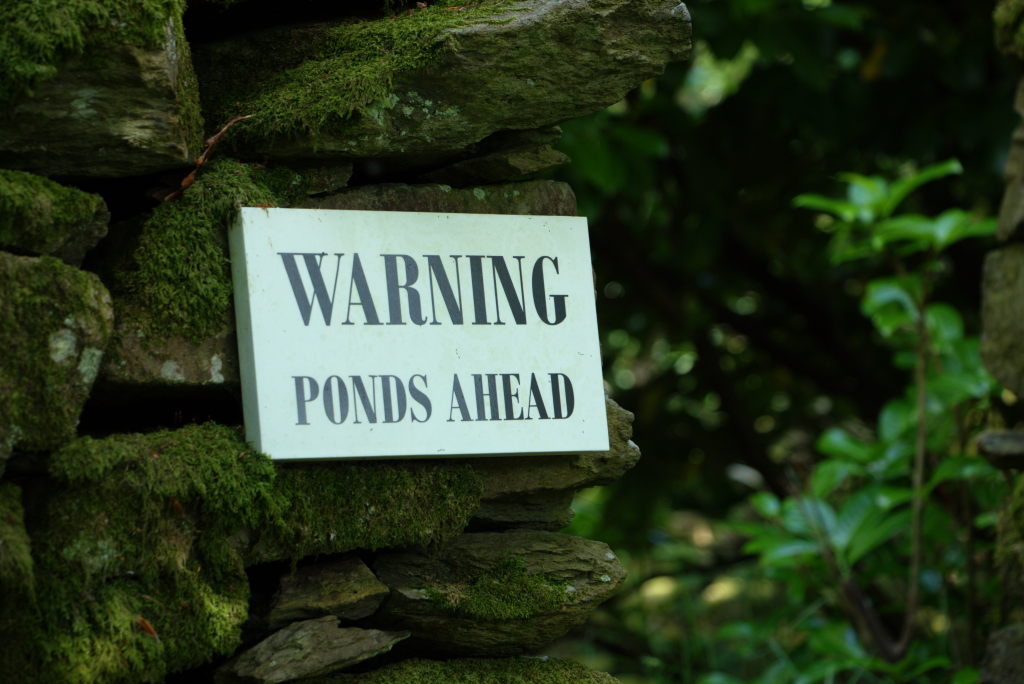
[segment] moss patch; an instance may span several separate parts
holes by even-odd
[[[1006,605],[1011,607],[1009,615],[1000,616],[1004,624],[1024,620],[1024,610],[1021,606],[1024,599],[1024,479],[1018,481],[1013,492],[1007,499],[1001,512],[998,527],[998,539],[996,547],[996,561],[1001,571],[1004,585],[1004,590],[1008,598]]]
[[[0,245],[40,254],[53,254],[74,238],[75,231],[92,222],[106,213],[105,204],[100,196],[64,186],[36,175],[18,171],[0,169]]]
[[[435,588],[427,589],[431,599],[454,614],[489,621],[500,621],[512,619],[523,619],[555,611],[567,600],[566,583],[551,582],[542,575],[527,572],[522,557],[509,557],[502,560],[491,569],[467,585],[447,585],[443,591]]]
[[[566,660],[520,657],[496,659],[471,658],[442,661],[416,659],[406,660],[368,673],[355,675],[341,675],[316,681],[338,681],[356,684],[593,684],[612,684],[619,681],[610,675],[592,670],[578,663]]]
[[[266,63],[253,67],[253,73],[271,73],[261,84],[228,77],[217,79],[215,69],[203,85],[207,119],[212,122],[225,121],[237,115],[255,114],[249,125],[237,132],[239,138],[287,136],[297,134],[315,135],[332,124],[340,123],[355,113],[372,115],[374,110],[394,106],[393,97],[389,97],[394,77],[400,73],[426,68],[439,60],[444,53],[457,48],[447,30],[486,20],[511,3],[507,0],[484,0],[456,8],[441,3],[373,21],[322,27],[303,32],[289,32],[267,52]]]
[[[226,230],[238,207],[244,205],[286,206],[304,193],[303,180],[297,173],[283,169],[270,169],[222,158],[211,163],[180,199],[159,205],[144,225],[134,259],[137,269],[120,274],[117,284],[148,314],[146,320],[140,322],[144,332],[154,335],[183,335],[197,342],[229,325],[232,288],[227,251]]]
[[[409,465],[347,464],[329,466],[277,468],[267,457],[250,451],[236,429],[213,424],[147,434],[79,439],[52,455],[50,473],[57,483],[36,500],[29,516],[39,608],[38,621],[26,612],[19,621],[33,632],[30,669],[4,681],[156,681],[171,672],[193,667],[238,647],[241,625],[247,617],[249,589],[243,567],[255,557],[266,561],[390,545],[436,542],[460,532],[479,502],[480,486],[473,471],[465,466],[426,463]],[[0,644],[0,661],[6,660],[5,644]]]
[[[171,17],[180,17],[185,7],[185,0],[5,0],[0,6],[0,22],[5,28],[0,34],[0,64],[4,65],[0,75],[0,106],[7,106],[26,93],[39,81],[55,76],[61,61],[72,56],[80,55],[89,47],[121,44],[145,47],[156,45],[163,39],[166,22]]]
[[[1024,0],[1000,0],[994,11],[994,18],[996,43],[1000,50],[1010,54],[1014,54],[1020,57],[1024,57],[1024,26],[1021,21],[1024,17]]]

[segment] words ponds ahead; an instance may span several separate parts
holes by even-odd
[[[254,447],[278,459],[427,456],[597,451],[609,448],[586,219],[564,217],[243,208],[230,232],[230,241],[247,437]]]

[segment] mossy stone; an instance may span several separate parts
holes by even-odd
[[[40,255],[53,255],[72,265],[79,265],[87,252],[106,234],[109,215],[105,203],[100,196],[68,187],[29,173],[0,169],[0,247]]]
[[[0,466],[13,449],[40,451],[55,448],[74,437],[80,413],[95,379],[113,327],[113,313],[109,294],[96,276],[69,266],[53,257],[21,257],[0,251],[0,335],[4,352],[0,359]]]
[[[6,29],[0,37],[0,61],[5,67],[0,80],[0,102],[5,112],[0,118],[0,162],[5,166],[51,175],[103,177],[122,177],[188,167],[201,150],[203,140],[196,79],[182,23],[186,0],[9,0],[0,6],[0,18]]]
[[[1017,394],[1024,394],[1024,297],[1020,297],[1024,289],[1024,244],[1012,244],[989,253],[985,260],[983,272],[982,329],[980,348],[981,357],[986,367],[999,382]]]
[[[145,434],[117,435],[102,439],[81,437],[53,454],[49,467],[53,482],[32,495],[28,529],[32,542],[37,609],[20,615],[18,621],[32,637],[28,664],[9,681],[97,682],[114,681],[152,681],[232,652],[239,644],[241,627],[247,618],[249,590],[243,567],[253,562],[400,545],[437,543],[458,534],[479,502],[479,484],[469,467],[439,464],[353,464],[277,467],[267,457],[251,452],[235,428],[208,424]],[[0,642],[0,663],[14,657],[14,642]]]
[[[994,11],[993,17],[995,28],[995,37],[997,46],[1004,52],[1024,58],[1024,27],[1021,22],[1024,18],[1024,0],[999,0]]]
[[[619,681],[611,675],[593,670],[573,661],[551,658],[520,657],[516,658],[468,658],[443,661],[419,659],[405,660],[364,674],[344,675],[314,680],[318,682],[348,682],[352,684],[484,684],[612,684]]]

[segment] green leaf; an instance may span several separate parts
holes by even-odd
[[[760,561],[762,565],[768,566],[779,565],[781,561],[785,561],[800,557],[820,555],[821,551],[820,547],[816,542],[792,539],[772,546],[760,554]]]
[[[868,518],[876,512],[874,492],[868,490],[861,490],[847,500],[840,508],[837,514],[836,524],[831,536],[831,540],[836,551],[841,554],[845,551],[852,539]]]
[[[841,486],[846,479],[852,475],[859,475],[864,472],[864,468],[858,464],[850,461],[840,460],[826,460],[817,465],[810,479],[810,485],[811,493],[817,498],[824,498]]]
[[[980,457],[962,455],[947,458],[940,463],[933,473],[927,485],[929,490],[940,484],[951,480],[967,480],[996,475],[999,471]]]
[[[900,438],[914,427],[915,412],[911,402],[905,399],[894,399],[886,403],[879,415],[878,426],[878,432],[880,440],[890,442]]]
[[[833,427],[826,430],[819,438],[816,444],[817,451],[828,457],[845,459],[860,463],[867,463],[873,460],[876,454],[876,444],[862,441],[855,438],[842,428]]]
[[[980,676],[980,671],[976,668],[970,667],[958,670],[953,677],[950,684],[977,684]]]
[[[931,344],[936,353],[943,353],[949,351],[955,341],[962,339],[964,331],[963,320],[959,313],[951,306],[939,302],[928,306],[925,312],[925,320]]]
[[[851,222],[857,217],[857,208],[853,203],[816,194],[802,194],[793,199],[793,206],[797,207],[826,212],[834,215],[841,220],[847,222]]]
[[[838,178],[848,183],[847,194],[849,201],[858,208],[858,218],[865,223],[870,223],[879,217],[879,211],[883,205],[888,195],[888,187],[886,181],[877,175],[869,177],[854,173],[843,173]]]
[[[760,492],[750,497],[750,503],[761,516],[771,519],[778,517],[780,510],[780,501],[775,495],[769,492]]]
[[[932,181],[951,175],[963,173],[963,167],[957,159],[952,159],[926,167],[916,173],[893,182],[885,200],[881,207],[882,216],[889,216],[908,195],[920,186]]]
[[[907,509],[886,515],[879,512],[866,521],[851,537],[847,546],[845,556],[846,561],[852,566],[868,553],[901,532],[909,529],[911,514]]]
[[[870,318],[883,337],[890,338],[898,331],[913,326],[919,315],[916,302],[920,293],[921,283],[919,278],[914,276],[875,279],[870,282],[861,303],[862,312]]]

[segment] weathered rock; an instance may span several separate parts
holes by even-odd
[[[978,447],[980,452],[994,466],[1001,469],[1024,469],[1024,431],[1012,430],[990,430],[981,434],[978,438]]]
[[[109,294],[95,275],[73,268],[52,257],[22,257],[0,252],[0,332],[4,352],[0,358],[0,464],[15,448],[32,451],[56,448],[74,437],[80,413],[99,370],[102,357],[113,327],[113,313]]]
[[[33,613],[35,606],[35,584],[30,539],[25,529],[21,488],[10,482],[0,482],[0,595],[4,596],[0,604],[0,679],[7,681],[23,680],[30,670],[27,661],[28,654],[24,644],[31,639],[31,624],[26,623],[25,616]]]
[[[983,280],[981,355],[986,367],[999,382],[1017,394],[1024,394],[1024,300],[1021,294],[1024,290],[1024,245],[1011,245],[989,253],[985,260]]]
[[[0,247],[26,253],[55,256],[72,265],[79,265],[88,250],[106,235],[109,216],[105,203],[100,196],[64,186],[29,173],[0,169]]]
[[[415,638],[439,652],[472,655],[512,655],[535,651],[585,620],[589,613],[612,594],[626,574],[615,556],[604,543],[543,531],[517,530],[500,533],[465,533],[434,552],[380,553],[373,567],[378,577],[392,589],[392,596],[378,615],[381,624],[409,629]]]
[[[1001,239],[1006,240],[1016,235],[1024,220],[1024,124],[1020,124],[1013,133],[1010,149],[1004,169],[1005,190],[998,218],[998,234]],[[1014,108],[1019,115],[1024,117],[1024,79],[1018,85]]]
[[[504,131],[491,136],[480,143],[478,153],[470,157],[422,174],[419,178],[420,182],[445,184],[460,187],[484,184],[495,184],[519,180],[528,175],[555,168],[569,162],[568,156],[552,147],[553,143],[561,136],[561,131],[557,126],[543,129],[527,131]]]
[[[445,185],[421,185],[385,184],[356,187],[331,195],[309,199],[300,205],[305,208],[386,211],[409,211],[451,213],[475,213],[576,216],[576,197],[567,184],[553,181],[529,181],[524,182],[460,189],[454,189]]]
[[[337,163],[328,165],[307,165],[293,168],[303,179],[305,184],[305,191],[309,196],[337,192],[346,187],[353,173],[353,167],[351,163]]]
[[[596,111],[621,99],[632,88],[661,72],[667,63],[687,58],[692,44],[689,11],[675,0],[525,0],[518,2],[488,2],[456,9],[437,4],[406,15],[372,22],[290,26],[232,38],[196,49],[196,60],[209,120],[221,121],[240,114],[256,114],[234,139],[246,153],[274,157],[343,157],[347,158],[448,156],[499,130],[536,128]]]
[[[606,452],[590,452],[573,455],[554,455],[539,457],[505,457],[472,459],[471,464],[481,477],[484,501],[503,500],[513,495],[556,491],[569,489],[574,490],[614,482],[637,463],[640,456],[639,448],[631,441],[633,414],[608,398],[606,402],[608,421],[610,450]]]
[[[294,623],[272,635],[218,670],[216,682],[231,683],[235,682],[269,684],[323,675],[355,664],[389,651],[394,644],[408,637],[408,632],[387,632],[373,629],[339,628],[337,617],[328,616]]]
[[[571,507],[575,493],[573,489],[561,490],[513,494],[482,501],[480,509],[474,514],[472,521],[474,528],[494,530],[502,530],[512,528],[534,529],[555,531],[564,528],[572,519],[574,513]],[[534,458],[544,459],[544,456],[534,457],[526,456],[522,457],[527,463],[522,466],[529,469],[528,463]]]
[[[271,630],[293,621],[329,615],[348,620],[357,620],[373,614],[389,593],[388,588],[380,582],[358,557],[348,557],[342,559],[321,562],[299,568],[293,573],[282,578],[279,593],[275,598],[267,619]]]
[[[147,47],[132,44],[95,46],[83,56],[72,58],[60,66],[57,76],[39,83],[31,96],[19,99],[0,120],[0,165],[51,175],[103,177],[124,177],[189,166],[202,148],[202,123],[198,102],[198,91],[180,15],[166,17],[159,46]],[[178,3],[165,3],[170,8]]]
[[[364,674],[343,674],[317,681],[350,682],[354,684],[452,684],[456,683],[475,684],[613,684],[620,681],[606,673],[598,672],[572,661],[545,657],[517,657],[513,658],[470,658],[442,661],[415,659],[405,660]]]
[[[990,635],[987,643],[986,652],[977,684],[1017,684],[1024,681],[1024,624],[1014,624],[997,631]]]

